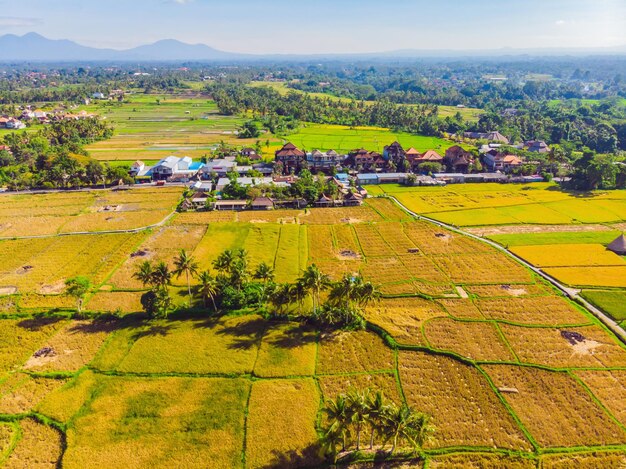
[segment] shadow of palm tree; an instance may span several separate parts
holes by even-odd
[[[174,328],[171,324],[153,324],[142,330],[138,330],[133,336],[133,340],[138,340],[142,338],[147,337],[167,336],[170,331]]]
[[[65,318],[57,317],[33,317],[35,318],[24,319],[17,323],[18,326],[24,329],[26,329],[32,332],[40,330],[43,328],[59,322],[65,320]]]
[[[285,348],[293,348],[302,346],[316,342],[317,338],[314,330],[309,327],[294,323],[288,323],[287,327],[283,327],[281,332],[272,336],[268,341],[273,346]],[[271,326],[268,329],[268,333],[272,331],[276,326]]]
[[[267,464],[263,466],[263,469],[277,469],[300,468],[307,468],[320,467],[324,460],[321,454],[320,444],[314,443],[300,450],[281,451],[275,450],[272,451],[272,460]]]
[[[247,350],[254,347],[258,347],[267,327],[267,321],[262,318],[254,318],[248,321],[244,321],[233,325],[222,326],[216,333],[219,335],[228,335],[233,337],[234,341],[228,345],[228,348],[239,350]]]

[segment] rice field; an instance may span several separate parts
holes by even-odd
[[[519,263],[483,243],[408,217],[387,199],[373,199],[366,205],[356,208],[266,213],[179,213],[163,226],[133,234],[81,235],[0,241],[0,287],[17,287],[0,299],[0,413],[12,422],[0,427],[0,460],[10,467],[36,466],[91,467],[209,466],[214,467],[302,467],[322,464],[318,436],[323,421],[322,402],[354,388],[380,390],[391,400],[430,414],[436,431],[424,454],[429,467],[566,467],[574,462],[584,467],[617,465],[626,447],[623,371],[626,349],[589,314],[561,296]],[[367,306],[368,330],[352,332],[319,331],[301,323],[269,321],[256,315],[214,317],[175,315],[166,320],[147,321],[140,316],[142,287],[131,275],[143,260],[169,262],[184,247],[201,266],[215,273],[211,263],[225,249],[247,249],[252,267],[263,261],[274,267],[277,282],[292,282],[312,262],[336,280],[344,273],[360,273],[380,287],[384,298]],[[584,243],[571,247],[536,245],[555,256],[540,255],[548,269],[566,269],[573,264],[585,269],[621,268],[595,262],[599,247]],[[75,204],[59,199],[58,208],[127,204],[126,213],[167,210],[162,204],[140,194],[117,193]],[[85,302],[86,314],[118,313],[106,320],[67,318],[76,301],[64,293],[62,281],[72,275],[89,275],[94,285]],[[620,290],[603,290],[614,308],[620,306]],[[183,278],[174,281],[173,293],[185,290]],[[42,422],[27,418],[31,411],[46,419]],[[51,348],[54,354],[36,353]],[[410,461],[411,468],[425,461]],[[558,260],[569,259],[563,268]]]

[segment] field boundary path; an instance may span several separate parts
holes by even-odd
[[[136,228],[121,230],[91,231],[68,232],[43,235],[21,236],[0,237],[0,241],[22,239],[36,239],[71,236],[86,235],[95,235],[118,234],[126,234],[137,233],[159,227],[164,225],[177,213],[174,209],[162,220],[154,224]]]
[[[467,236],[486,244],[504,253],[549,282],[569,298],[582,305],[596,317],[618,337],[622,342],[626,343],[626,332],[618,324],[599,309],[590,303],[579,295],[579,290],[568,287],[564,285],[551,276],[542,271],[541,269],[529,263],[506,248],[493,241],[463,230],[455,226],[415,213],[402,204],[398,199],[393,196],[385,196],[394,201],[399,207],[412,216],[419,220],[422,220],[462,235]]]

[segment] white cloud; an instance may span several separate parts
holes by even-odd
[[[180,5],[184,5],[192,3],[195,0],[173,0],[174,2]]]
[[[560,20],[555,21],[555,25],[560,26],[565,25],[567,22],[564,20],[560,19]]]
[[[18,17],[0,16],[0,27],[10,28],[29,27],[40,25],[43,21],[39,18]]]

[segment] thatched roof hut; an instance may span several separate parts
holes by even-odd
[[[626,237],[622,234],[607,246],[607,249],[612,251],[620,255],[626,255]]]

